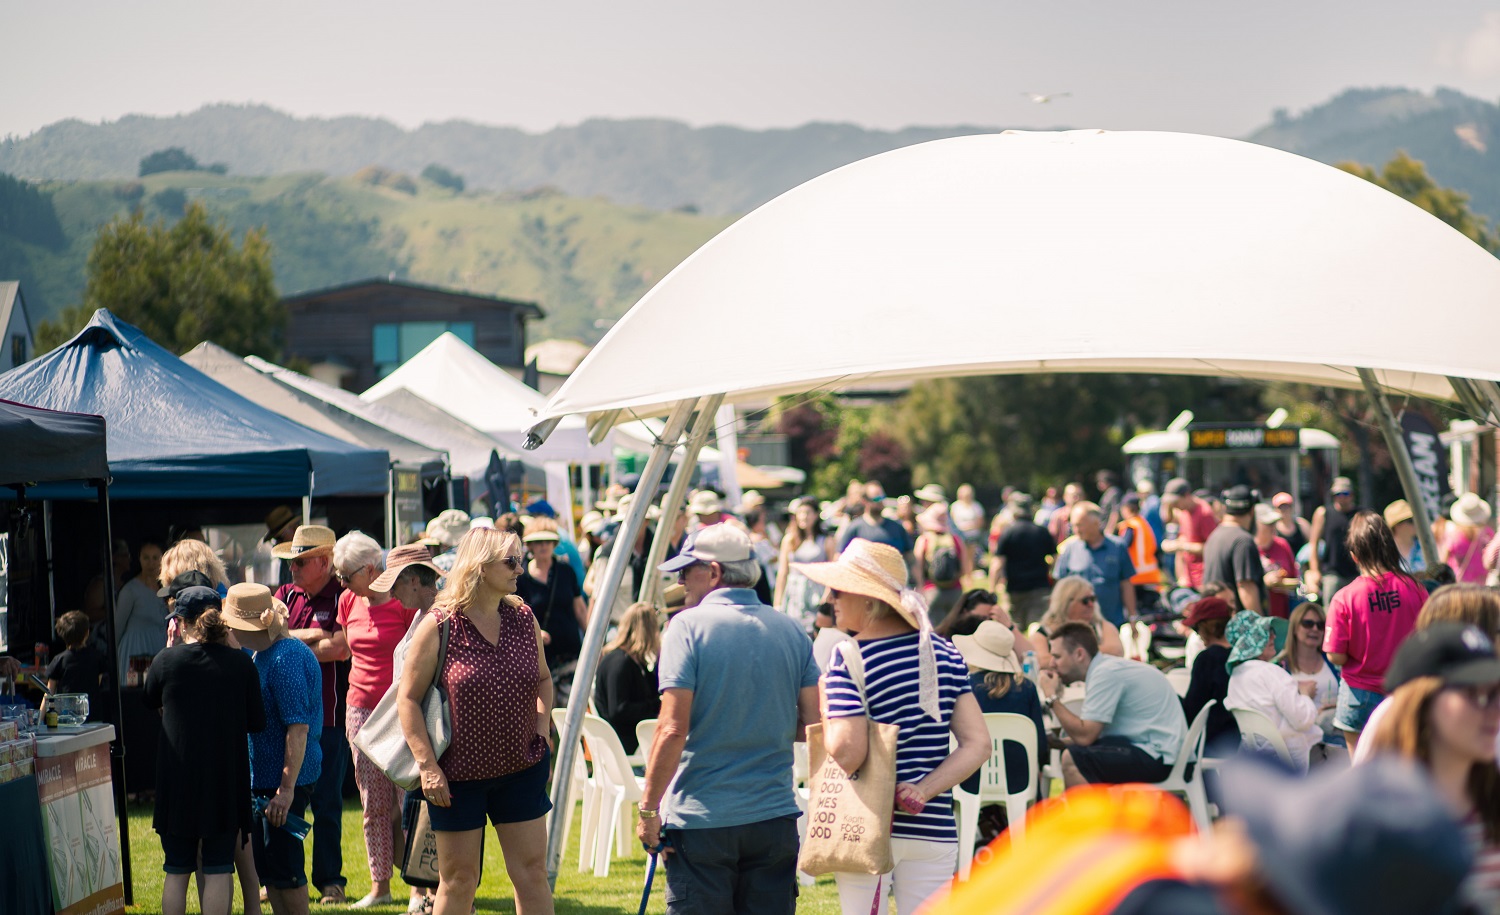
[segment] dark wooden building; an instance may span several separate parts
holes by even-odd
[[[480,295],[393,280],[370,279],[284,298],[288,317],[286,351],[309,362],[313,376],[356,392],[364,391],[448,330],[499,366],[520,370],[524,365],[527,320],[544,316],[537,304]]]

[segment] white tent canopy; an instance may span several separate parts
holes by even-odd
[[[917,379],[942,375],[1090,371],[1224,375],[1358,387],[1357,367],[1371,368],[1387,389],[1441,399],[1454,396],[1445,376],[1500,380],[1500,261],[1426,212],[1355,176],[1301,157],[1239,141],[1175,133],[1072,131],[1059,133],[1010,132],[935,141],[882,154],[827,173],[767,203],[711,240],[654,287],[618,322],[548,402],[543,418],[627,410],[639,415],[663,414],[679,401],[724,392],[731,402],[844,386],[869,379]]]
[[[391,392],[404,388],[433,403],[511,449],[520,450],[528,430],[546,403],[546,399],[451,333],[445,333],[360,396],[365,402],[375,402]],[[612,461],[614,441],[591,445],[581,419],[563,422],[545,445],[534,453],[535,460],[586,463]],[[654,441],[648,436],[640,440],[622,431],[618,444],[640,450],[649,450]]]

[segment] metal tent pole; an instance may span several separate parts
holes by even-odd
[[[565,822],[569,815],[571,779],[584,713],[590,698],[612,606],[633,551],[631,547],[642,530],[652,500],[645,498],[632,500],[631,508],[616,535],[616,547],[612,548],[603,579],[595,593],[563,727],[561,731],[551,793],[553,812],[547,842],[547,868],[549,884],[554,890],[563,852],[562,843]],[[679,402],[669,416],[663,436],[653,449],[637,488],[637,492],[653,492],[659,484],[677,440],[681,438],[692,412],[696,398]]]
[[[1421,488],[1403,435],[1384,393],[1371,369],[1361,367],[1357,370],[1367,393],[1376,409],[1376,414],[1412,514],[1418,537],[1429,568],[1435,569],[1438,554]]]
[[[125,899],[126,905],[133,905],[132,871],[124,760],[125,752],[123,733],[123,684],[119,673],[118,656],[118,634],[115,619],[115,597],[113,588],[106,586],[105,591],[106,615],[111,693],[111,704],[116,724],[115,740],[111,744],[113,794],[116,805]],[[107,480],[93,480],[101,507],[103,529],[105,577],[106,583],[114,581],[112,523],[109,505]]]
[[[719,394],[708,397],[700,407],[684,450],[684,454],[677,468],[662,507],[662,517],[649,551],[646,567],[648,573],[639,585],[638,601],[654,602],[661,592],[661,576],[652,573],[664,560],[675,519],[682,509],[699,454],[715,424],[715,416],[725,395]]]

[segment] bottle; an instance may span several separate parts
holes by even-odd
[[[1037,653],[1033,650],[1028,650],[1023,657],[1023,675],[1034,682],[1038,679],[1038,668]]]

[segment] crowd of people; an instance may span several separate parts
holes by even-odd
[[[1238,719],[1253,714],[1275,733],[1292,769],[1334,772],[1373,757],[1405,757],[1425,770],[1474,859],[1461,893],[1478,911],[1500,912],[1500,779],[1494,763],[1500,720],[1500,594],[1485,583],[1500,558],[1486,503],[1465,495],[1433,527],[1440,555],[1424,563],[1406,503],[1362,511],[1343,477],[1308,520],[1285,492],[1266,501],[1243,485],[1210,494],[1179,480],[1126,492],[1111,471],[1096,476],[1097,502],[1073,483],[1040,499],[1010,491],[991,515],[963,485],[951,501],[936,483],[890,500],[878,483],[851,483],[840,500],[795,499],[779,513],[753,492],[732,510],[716,492],[698,491],[672,519],[653,503],[614,593],[599,592],[635,492],[613,490],[581,520],[576,544],[546,502],[489,518],[445,510],[415,542],[385,550],[370,536],[280,518],[270,534],[284,584],[230,584],[216,553],[196,538],[138,548],[139,573],[122,581],[121,658],[151,656],[141,682],[162,717],[154,821],[164,852],[163,911],[183,913],[193,873],[204,912],[228,912],[236,874],[247,912],[305,913],[312,902],[361,908],[392,903],[392,881],[420,819],[436,836],[438,880],[410,880],[409,911],[462,915],[474,908],[486,820],[495,830],[520,913],[551,912],[545,855],[554,707],[567,704],[594,605],[610,625],[590,704],[644,764],[637,836],[665,853],[668,912],[789,912],[795,909],[799,806],[791,778],[794,746],[816,722],[830,757],[851,774],[867,761],[869,721],[898,726],[890,872],[836,875],[842,910],[864,914],[886,893],[908,914],[948,884],[961,856],[951,791],[976,780],[991,751],[985,713],[1021,714],[1035,725],[1040,767],[1053,755],[1063,786],[1162,782],[1185,751],[1189,725],[1206,709],[1210,751],[1230,753],[1242,743]],[[352,743],[389,692],[421,780],[405,793]],[[69,647],[47,675],[61,686],[98,687],[111,675],[90,637],[89,618],[66,613],[57,624]],[[358,787],[369,889],[348,902],[342,856],[344,771],[351,766]],[[1187,684],[1179,691],[1138,637],[1143,625],[1177,617]],[[431,686],[446,695],[452,739],[435,749],[423,705]],[[1018,746],[1004,748],[1004,781],[1017,791],[1035,776]],[[647,567],[656,528],[668,531],[665,562]],[[1005,813],[985,810],[985,840],[1005,828]],[[654,718],[655,739],[638,746],[636,725]],[[652,576],[660,579],[657,601],[635,599]],[[1278,752],[1250,733],[1249,748]]]

